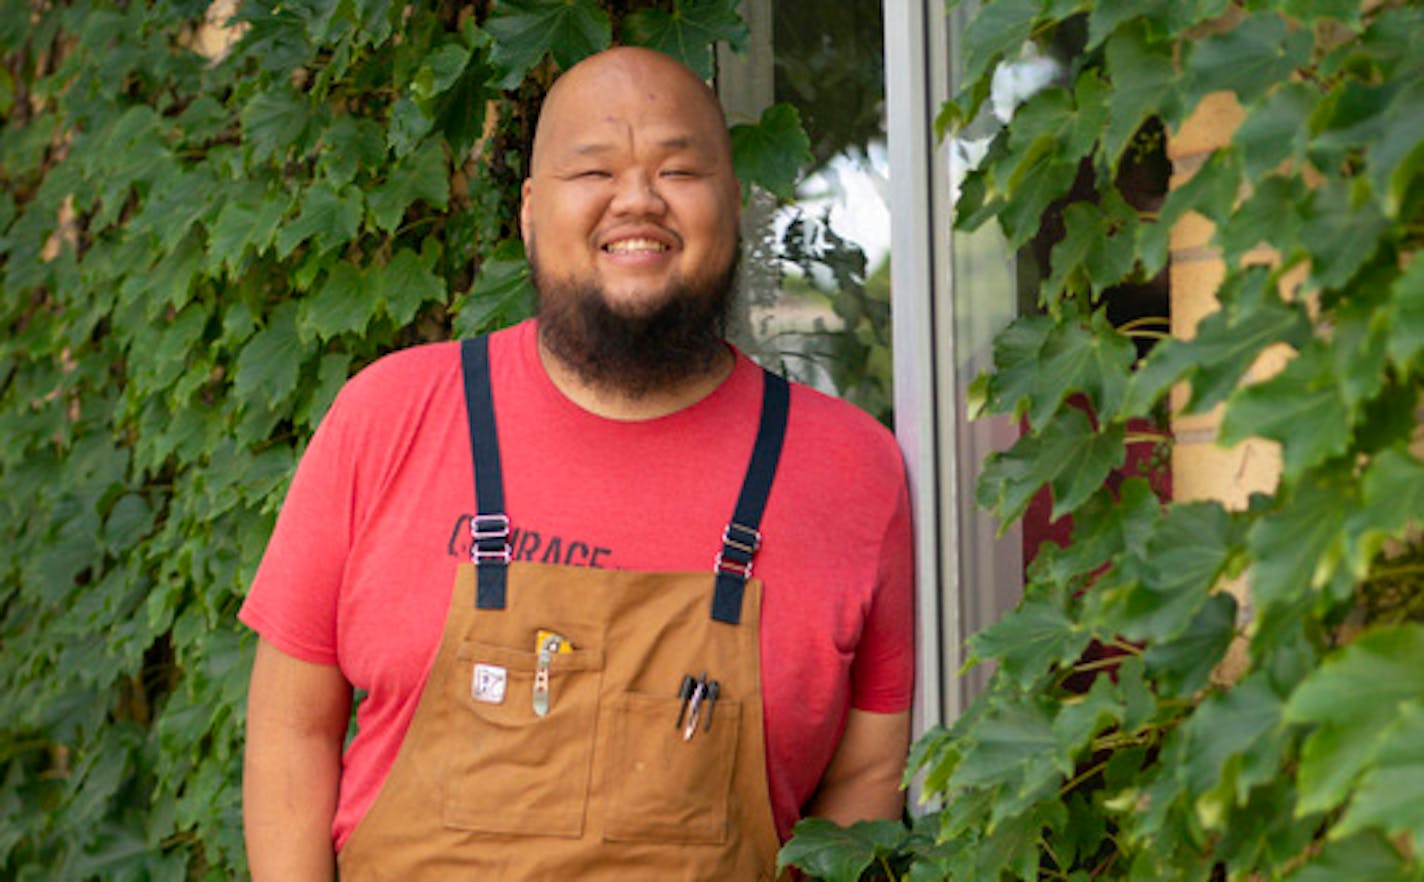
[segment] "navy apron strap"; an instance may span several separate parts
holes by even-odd
[[[481,609],[504,609],[508,569],[512,557],[510,543],[510,523],[505,510],[501,468],[490,375],[488,336],[461,341],[461,356],[465,395],[474,468],[477,513],[471,520],[471,556],[477,571],[476,608]]]
[[[724,531],[722,547],[715,561],[716,578],[711,613],[713,620],[730,624],[739,624],[745,582],[751,575],[753,558],[761,543],[760,522],[782,450],[788,414],[790,390],[787,380],[764,369],[764,390],[759,429],[750,461],[732,519]]]

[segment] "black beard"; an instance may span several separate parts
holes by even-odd
[[[670,388],[691,377],[710,371],[724,348],[724,338],[733,297],[737,260],[736,255],[724,272],[699,284],[675,278],[656,305],[630,314],[614,309],[598,284],[546,277],[542,274],[532,245],[529,254],[533,286],[538,294],[539,335],[546,349],[588,384],[636,399]]]

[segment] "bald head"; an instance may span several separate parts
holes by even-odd
[[[547,94],[537,124],[530,163],[531,174],[537,175],[547,158],[551,143],[561,143],[571,132],[609,122],[630,122],[674,111],[692,131],[730,169],[731,151],[724,114],[714,91],[690,69],[666,54],[639,47],[615,47],[584,59],[560,76]]]

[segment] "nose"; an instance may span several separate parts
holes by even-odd
[[[656,179],[643,169],[630,169],[619,175],[616,181],[616,188],[610,207],[611,212],[616,215],[629,216],[660,216],[666,209],[666,204],[656,186]]]

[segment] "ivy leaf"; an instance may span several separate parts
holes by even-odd
[[[705,80],[714,76],[712,45],[724,41],[736,52],[744,52],[749,33],[737,10],[737,0],[680,0],[671,13],[656,9],[645,9],[630,13],[622,22],[625,43],[654,49],[678,59]]]
[[[249,340],[238,356],[235,370],[233,392],[241,402],[254,402],[260,397],[268,406],[275,408],[287,399],[294,390],[305,351],[296,330],[297,304],[292,301],[286,301],[278,306],[269,318],[266,326]]]
[[[1371,832],[1342,839],[1327,839],[1320,851],[1311,861],[1287,877],[1287,882],[1338,882],[1344,878],[1353,882],[1398,882],[1409,877],[1409,869],[1397,850],[1383,837]]]
[[[1024,156],[1034,151],[1032,146],[1041,139],[1050,150],[1052,145],[1058,145],[1072,128],[1075,118],[1072,95],[1067,89],[1060,87],[1049,87],[1029,97],[1015,112],[1012,122],[1007,131],[1011,151]]]
[[[1248,541],[1254,562],[1251,571],[1252,594],[1257,604],[1265,608],[1284,604],[1327,583],[1340,563],[1343,550],[1345,515],[1356,503],[1356,491],[1352,481],[1330,473],[1310,473],[1285,491],[1285,499],[1279,510],[1262,516],[1251,528]]]
[[[445,281],[430,271],[436,252],[430,248],[425,255],[418,255],[411,248],[401,248],[386,266],[371,271],[368,277],[368,286],[387,314],[398,327],[409,323],[422,303],[445,298]]]
[[[1103,141],[1103,155],[1111,168],[1115,168],[1129,140],[1150,115],[1161,115],[1169,125],[1174,125],[1180,109],[1172,44],[1168,41],[1152,39],[1144,22],[1135,22],[1114,30],[1105,47],[1107,68],[1113,89],[1109,102],[1109,123]]]
[[[1168,9],[1168,0],[1100,0],[1092,5],[1088,20],[1088,41],[1084,49],[1091,50],[1102,43],[1123,23],[1132,19],[1143,18],[1154,19],[1159,17]]]
[[[495,38],[490,61],[500,74],[497,87],[507,90],[517,87],[528,70],[550,54],[561,69],[567,69],[584,58],[607,48],[611,42],[611,26],[606,13],[592,0],[502,0],[485,24],[485,29]]]
[[[1246,174],[1252,181],[1289,159],[1299,160],[1304,157],[1309,130],[1307,122],[1316,110],[1320,97],[1318,90],[1302,83],[1286,82],[1270,93],[1261,104],[1250,110],[1233,137],[1233,142],[1241,148]]]
[[[1332,837],[1347,837],[1366,830],[1375,830],[1390,835],[1409,834],[1416,851],[1424,845],[1424,704],[1417,701],[1402,705],[1397,719],[1383,735],[1373,761],[1363,774],[1348,809],[1331,833]]]
[[[367,205],[377,228],[389,233],[396,229],[409,206],[418,200],[424,200],[430,207],[443,210],[448,206],[450,180],[448,166],[444,150],[437,141],[427,141],[420,149],[403,157],[394,167],[385,183],[367,193]]]
[[[1089,202],[1075,202],[1064,209],[1064,237],[1056,244],[1048,261],[1053,270],[1040,294],[1041,302],[1052,302],[1063,291],[1090,291],[1096,294],[1122,281],[1131,269],[1135,258],[1135,218],[1128,214],[1108,216],[1103,208]],[[1114,207],[1110,196],[1101,200],[1109,208]]]
[[[1374,182],[1376,192],[1385,196],[1385,212],[1392,218],[1397,218],[1410,188],[1424,170],[1424,87],[1416,80],[1404,84],[1383,115],[1388,121],[1378,137],[1369,143],[1366,153],[1369,172]]]
[[[1186,765],[1180,770],[1190,793],[1200,797],[1222,784],[1228,798],[1233,795],[1237,804],[1244,804],[1251,787],[1269,780],[1277,774],[1283,744],[1278,729],[1281,723],[1283,704],[1261,673],[1255,673],[1233,686],[1206,699],[1184,725]],[[1199,804],[1209,815],[1215,813],[1218,821],[1225,811]]]
[[[163,310],[169,307],[181,307],[189,301],[192,293],[194,281],[200,273],[203,256],[202,251],[202,236],[193,229],[176,247],[161,258],[147,277],[131,277],[129,281],[136,282],[145,288],[148,298],[145,308],[146,317],[151,320],[156,319]]]
[[[1241,389],[1230,398],[1220,431],[1220,443],[1230,446],[1255,435],[1281,442],[1284,477],[1289,481],[1327,458],[1344,454],[1350,441],[1349,415],[1333,370],[1327,346],[1317,342],[1308,346],[1277,375],[1266,381]]]
[[[1348,544],[1351,572],[1356,578],[1365,579],[1371,561],[1387,540],[1403,537],[1408,529],[1424,521],[1424,464],[1404,449],[1395,448],[1383,451],[1374,457],[1365,469],[1359,482],[1361,506],[1347,516],[1346,525],[1350,539]]]
[[[956,768],[950,782],[950,788],[1003,785],[1006,789],[1001,803],[1016,802],[1022,808],[1022,797],[1037,792],[1044,783],[1059,782],[1072,771],[1072,763],[1061,756],[1050,716],[1037,703],[1019,702],[999,707],[988,714],[974,729],[967,752]]]
[[[1350,298],[1341,301],[1335,312],[1331,353],[1342,396],[1353,419],[1360,411],[1364,403],[1380,394],[1387,378],[1387,344],[1391,333],[1388,324],[1389,284],[1397,273],[1395,262],[1392,258],[1365,270],[1360,276]]]
[[[427,112],[410,97],[401,97],[392,106],[387,134],[387,143],[397,156],[404,156],[417,146],[434,127],[435,121],[432,114]]]
[[[1173,639],[1149,646],[1143,658],[1149,673],[1171,696],[1189,697],[1207,685],[1211,672],[1222,659],[1234,636],[1237,602],[1232,595],[1222,590],[1211,594],[1184,631]]]
[[[300,243],[313,238],[317,254],[323,254],[356,238],[363,214],[362,193],[353,187],[337,189],[324,182],[317,182],[303,194],[300,213],[296,219],[281,229],[276,238],[277,257],[288,257]]]
[[[224,267],[230,279],[236,276],[244,256],[250,251],[254,254],[260,254],[271,244],[282,218],[291,206],[291,200],[284,195],[267,192],[259,197],[249,195],[226,202],[210,229],[205,257],[205,270],[211,274]]]
[[[1388,324],[1390,331],[1388,346],[1390,358],[1402,368],[1407,368],[1416,376],[1424,372],[1424,364],[1420,364],[1420,356],[1424,351],[1424,260],[1413,260],[1407,270],[1397,278],[1391,287],[1391,299]]]
[[[280,157],[304,138],[312,121],[312,114],[303,99],[288,87],[281,86],[256,94],[244,107],[240,116],[245,143],[249,148],[252,162],[260,162],[269,157]]]
[[[439,96],[434,102],[433,117],[454,157],[467,158],[483,131],[487,105],[497,95],[490,87],[489,82],[494,72],[488,61],[488,54],[482,44],[472,55],[472,59],[454,85]]]
[[[888,820],[860,821],[845,828],[823,818],[808,817],[797,822],[793,832],[793,838],[784,845],[778,855],[777,870],[779,874],[789,867],[794,866],[825,882],[857,882],[864,871],[879,858],[893,854],[907,838],[908,832],[902,824]]]
[[[1133,342],[1110,326],[1103,310],[1093,315],[1091,328],[1070,322],[1057,325],[1048,335],[1039,354],[1038,379],[1028,414],[1030,425],[1041,426],[1070,394],[1080,392],[1087,396],[1095,413],[1102,420],[1109,420],[1117,413],[1125,394],[1130,370],[1136,357]]]
[[[809,139],[803,129],[799,113],[793,105],[779,102],[767,108],[762,114],[758,124],[734,124],[730,129],[735,174],[742,184],[743,200],[747,198],[750,186],[756,184],[784,200],[794,200],[794,188],[803,166],[812,161]]]
[[[1311,30],[1303,28],[1288,29],[1284,20],[1273,12],[1259,12],[1248,17],[1226,30],[1194,44],[1187,62],[1186,104],[1193,107],[1208,93],[1221,90],[1233,90],[1243,105],[1252,104],[1270,84],[1288,80],[1291,74],[1308,60],[1313,41]]]
[[[1125,710],[1119,692],[1111,676],[1101,672],[1094,680],[1086,696],[1065,699],[1052,723],[1060,756],[1071,763],[1095,735],[1110,726],[1122,723]]]
[[[320,161],[325,177],[338,187],[351,182],[360,170],[372,171],[380,167],[385,158],[386,150],[384,135],[379,125],[370,120],[343,113],[323,133],[323,148]]]
[[[966,48],[964,81],[971,82],[980,79],[989,71],[992,64],[1007,53],[1017,53],[1030,36],[1033,23],[1043,9],[1043,0],[1000,0],[981,8],[966,27],[962,43]]]
[[[1193,623],[1237,547],[1238,542],[1232,520],[1216,501],[1172,504],[1149,536],[1142,557],[1125,562],[1123,575],[1136,577],[1114,601],[1123,635],[1129,639],[1162,642],[1175,638]]]
[[[1335,288],[1344,284],[1374,255],[1390,225],[1373,200],[1356,198],[1356,194],[1350,185],[1340,180],[1330,180],[1313,190],[1303,212],[1304,221],[1300,236],[1302,242],[1312,253],[1312,278],[1322,287]]]
[[[998,219],[1006,234],[1010,246],[1016,248],[1026,243],[1038,230],[1048,206],[1068,192],[1073,184],[1075,164],[1056,157],[1026,163],[1028,171],[1012,182],[1006,191],[1007,201],[1000,210]]]
[[[204,165],[194,170],[166,176],[157,183],[145,201],[142,210],[129,222],[129,229],[134,233],[153,233],[163,251],[171,251],[187,234],[194,224],[209,208],[218,184],[212,172]]]
[[[347,261],[335,261],[316,293],[303,299],[300,303],[296,326],[300,341],[305,343],[328,340],[342,333],[361,332],[367,327],[376,305],[367,293],[362,270]]]
[[[1373,765],[1384,733],[1399,716],[1402,704],[1424,702],[1424,625],[1410,624],[1370,630],[1329,658],[1298,687],[1287,702],[1285,716],[1287,722],[1316,724],[1318,728],[1306,739],[1299,773],[1300,795],[1298,813],[1330,810],[1348,799],[1350,785],[1361,771]]]
[[[1046,315],[1032,313],[1016,318],[995,337],[992,344],[995,372],[989,376],[987,404],[991,413],[1010,413],[1017,417],[1022,415],[1032,402],[1039,379],[1039,355],[1048,336],[1054,327],[1054,322]]]
[[[1295,252],[1302,220],[1298,208],[1306,200],[1307,188],[1299,176],[1272,175],[1255,183],[1251,194],[1217,229],[1216,238],[1228,263],[1238,264],[1242,255],[1263,242],[1287,258]]]
[[[1077,625],[1056,605],[1041,597],[1027,599],[996,622],[972,636],[969,642],[969,655],[966,665],[988,660],[998,661],[1005,676],[1021,688],[1027,689],[1038,677],[1059,665],[1070,664],[1080,656],[1092,636]]]
[[[1130,478],[1123,481],[1115,494],[1107,487],[1102,488],[1073,513],[1072,538],[1066,548],[1048,560],[1041,549],[1031,566],[1030,576],[1036,580],[1045,579],[1056,584],[1066,584],[1074,577],[1092,572],[1125,550],[1140,554],[1152,527],[1159,515],[1160,505],[1149,482],[1141,478]]]
[[[1030,500],[1045,483],[1051,487],[1054,499],[1051,517],[1055,519],[1077,507],[1097,490],[1112,469],[1120,466],[1125,456],[1122,426],[1111,426],[1101,434],[1094,432],[1083,412],[1069,408],[1039,430],[1024,436],[1010,450],[989,456],[979,480],[976,494],[980,505],[1000,516],[1000,533],[1021,515]]]
[[[449,42],[431,51],[417,71],[410,84],[411,93],[417,102],[428,105],[438,96],[448,90],[458,81],[472,57],[471,49],[456,42]]]
[[[1282,12],[1305,25],[1313,24],[1318,18],[1329,18],[1348,24],[1359,24],[1361,8],[1360,4],[1354,0],[1284,0],[1281,6]]]
[[[316,385],[311,388],[309,397],[297,411],[294,417],[297,423],[313,428],[317,426],[333,402],[349,375],[350,356],[342,351],[323,354],[318,366]]]
[[[461,302],[453,323],[453,332],[460,337],[470,337],[490,330],[504,323],[512,323],[530,314],[536,297],[530,278],[530,272],[520,240],[512,239],[499,243],[481,265],[472,289]]]

